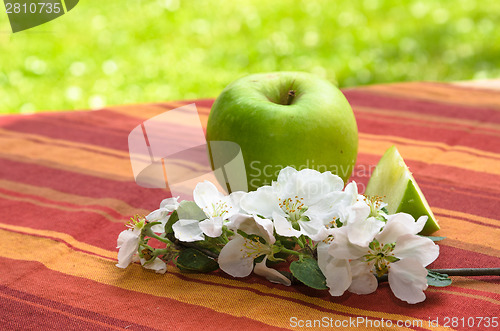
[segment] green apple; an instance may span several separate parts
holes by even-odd
[[[382,197],[383,201],[388,204],[387,209],[390,214],[401,212],[409,213],[415,218],[422,216],[428,216],[427,222],[421,233],[423,235],[429,235],[440,229],[440,228],[431,209],[422,192],[395,146],[391,146],[384,154],[377,165],[370,179],[364,195]]]
[[[320,171],[330,171],[338,175],[346,182],[351,174],[357,158],[358,142],[357,124],[350,105],[340,90],[328,81],[308,73],[300,72],[274,72],[250,75],[235,81],[226,87],[214,103],[209,116],[207,128],[207,140],[209,144],[216,141],[226,141],[236,143],[241,148],[249,190],[254,190],[263,185],[268,185],[277,178],[279,171],[286,166],[291,166],[297,169],[310,168]]]

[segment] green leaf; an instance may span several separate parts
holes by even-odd
[[[175,261],[177,267],[183,271],[206,273],[217,270],[219,267],[217,262],[213,259],[209,257],[205,254],[193,248],[188,248],[181,251]]]
[[[165,234],[173,233],[173,229],[172,228],[173,224],[177,222],[179,219],[177,212],[178,211],[174,211],[170,216],[166,224],[165,225]]]
[[[306,285],[312,288],[317,289],[329,289],[326,285],[326,279],[319,267],[315,259],[308,258],[304,258],[304,259],[292,262],[290,266],[290,271],[292,272],[293,276]]]
[[[431,286],[440,287],[444,287],[449,285],[453,282],[452,281],[447,274],[443,274],[436,272],[428,270],[427,281],[428,285]]]
[[[165,233],[173,233],[172,225],[180,219],[203,220],[207,218],[206,214],[204,213],[202,209],[197,206],[195,202],[185,200],[180,203],[178,208],[171,214],[165,226]]]

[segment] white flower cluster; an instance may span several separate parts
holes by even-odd
[[[179,219],[171,226],[176,240],[187,243],[222,237],[226,240],[218,256],[219,267],[225,272],[235,277],[245,277],[254,272],[274,282],[290,285],[291,280],[278,271],[267,266],[267,261],[283,261],[276,254],[281,253],[301,256],[306,247],[311,252],[310,257],[317,256],[317,263],[324,276],[331,295],[339,296],[348,291],[359,294],[373,293],[378,287],[377,276],[388,274],[389,285],[396,297],[409,303],[416,303],[425,300],[424,291],[427,287],[427,271],[425,267],[437,258],[440,249],[432,240],[417,235],[425,224],[427,217],[420,217],[416,222],[412,216],[402,213],[387,215],[385,205],[380,200],[368,198],[358,194],[356,183],[352,182],[345,187],[341,178],[329,172],[322,173],[309,169],[298,171],[288,166],[280,172],[276,181],[253,192],[234,192],[227,196],[218,191],[214,184],[206,181],[198,184],[193,193],[195,204],[206,214],[204,219]],[[121,233],[118,240],[119,254],[119,267],[126,267],[137,255],[140,228],[136,225]],[[160,222],[151,229],[161,235],[171,214],[179,205],[177,198],[171,198],[163,201],[159,209],[146,216],[148,222]],[[148,263],[142,259],[143,266],[165,273],[166,265],[163,261]],[[295,247],[284,247],[283,241],[293,242]]]

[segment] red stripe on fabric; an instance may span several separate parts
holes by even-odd
[[[447,166],[435,164],[429,164],[415,160],[406,159],[405,161],[412,172],[417,182],[424,181],[438,183],[437,185],[444,187],[451,188],[455,185],[468,189],[496,194],[500,180],[500,176],[469,170],[451,166]],[[377,164],[381,156],[360,153],[358,156],[357,166],[354,173],[353,179],[366,185],[369,179],[369,174],[361,176],[355,171],[368,170],[373,170],[373,165]],[[486,205],[482,208],[465,209],[464,212],[477,211],[478,215],[496,218],[496,213],[495,217],[485,210],[491,210],[492,205]],[[452,193],[447,197],[441,194],[440,199],[447,198],[453,199]],[[447,205],[455,206],[452,200],[448,200]],[[455,204],[459,207],[465,207],[462,205]],[[484,211],[488,215],[482,215]]]
[[[383,318],[378,318],[365,315],[360,315],[343,312],[333,309],[326,308],[322,306],[306,302],[301,300],[272,293],[263,293],[263,292],[253,288],[243,288],[239,286],[233,286],[226,284],[215,283],[198,279],[194,279],[188,278],[181,274],[174,274],[185,281],[194,281],[198,283],[214,285],[226,288],[232,288],[241,290],[243,289],[250,292],[258,294],[258,295],[268,297],[270,302],[274,298],[296,303],[309,308],[327,313],[335,314],[355,319],[360,316],[364,316],[373,321],[380,320]],[[286,291],[300,293],[307,296],[316,298],[319,300],[344,304],[338,301],[340,298],[330,296],[327,291],[315,290],[311,288],[298,284],[293,287],[286,287],[282,285],[273,285],[260,277],[255,277],[254,275],[247,277],[248,281],[252,283],[260,283],[273,287],[277,286]],[[380,311],[378,306],[373,306],[370,308],[366,308],[366,310],[376,312]],[[218,274],[224,278],[233,279],[219,270]],[[398,311],[393,310],[391,314],[399,314]],[[354,304],[353,308],[357,309],[358,307]],[[420,330],[421,328],[416,327],[415,330]],[[384,318],[385,321],[392,319]],[[293,316],[293,312],[291,312],[291,316]],[[414,316],[410,314],[409,316]]]
[[[447,238],[441,241],[436,243],[440,247],[439,258],[426,268],[432,269],[453,268],[492,268],[499,267],[499,259],[488,255],[459,248],[454,247],[447,245]]]
[[[121,200],[133,207],[150,210],[154,210],[158,208],[161,200],[172,195],[164,189],[151,189],[141,187],[134,182],[121,182],[99,178],[88,175],[51,168],[29,163],[23,163],[4,159],[0,159],[0,178],[36,186],[46,187],[63,192],[94,198],[112,198]]]
[[[71,203],[64,201],[55,200],[51,200],[50,197],[41,196],[37,196],[25,194],[0,188],[0,193],[3,193],[13,197],[25,198],[39,201],[40,203],[53,204],[66,207],[75,209],[82,208],[92,210],[101,211],[113,218],[120,219],[126,219],[131,215],[125,215],[118,212],[110,207],[101,205],[80,205]]]
[[[278,330],[282,329],[265,324],[246,317],[238,317],[223,313],[217,312],[211,309],[196,305],[192,305],[171,299],[145,294],[95,282],[84,278],[70,276],[45,268],[39,262],[18,261],[4,258],[0,258],[1,264],[12,271],[0,280],[10,288],[18,290],[62,304],[116,319],[163,330],[218,330],[223,329],[240,331],[247,330],[251,331],[263,329]],[[188,286],[185,291],[190,291]]]
[[[73,112],[69,117],[67,113],[59,116],[54,116],[51,114],[40,114],[22,118],[1,126],[5,129],[14,131],[40,135],[52,138],[83,143],[125,151],[128,151],[127,140],[128,133],[134,128],[142,122],[142,120],[111,112],[101,111],[93,112]]]
[[[419,114],[426,114],[444,116],[454,118],[460,118],[481,121],[486,121],[493,116],[496,110],[488,108],[464,106],[459,104],[446,104],[424,100],[411,99],[384,95],[375,91],[371,91],[367,89],[359,88],[354,89],[342,90],[352,107],[362,106],[385,109],[390,105],[391,109],[398,109],[413,112]]]
[[[77,318],[73,318],[53,311],[49,311],[42,307],[27,303],[23,303],[13,298],[6,297],[0,294],[0,307],[2,307],[2,317],[1,315],[2,330],[116,330],[116,328],[107,327]]]
[[[93,325],[92,323],[84,321],[78,319],[78,317],[82,317],[88,320],[93,320],[110,325],[113,329],[120,328],[125,328],[134,330],[137,329],[145,329],[145,326],[103,315],[96,312],[78,308],[52,300],[51,300],[27,293],[23,291],[14,290],[6,286],[0,285],[0,293],[3,293],[7,295],[26,302],[25,304],[19,303],[18,301],[10,302],[14,304],[17,303],[21,305],[23,310],[30,311],[37,308],[39,308],[29,304],[31,303],[49,308],[58,311],[67,313],[75,316],[74,321],[78,323],[83,322],[79,329],[84,328],[84,324],[88,323],[89,325]],[[57,316],[56,320],[60,319],[61,315],[54,311],[46,312],[48,316]],[[26,317],[25,314],[20,314],[20,317]],[[65,316],[66,318],[71,319],[71,317]],[[5,314],[5,316],[9,316],[11,314]],[[100,323],[98,326],[103,327]],[[93,328],[94,328],[98,325],[94,325]],[[3,299],[7,299],[4,296]],[[146,329],[151,330],[152,329],[148,328]]]
[[[395,123],[385,118],[368,118],[362,113],[358,113],[355,111],[359,132],[385,136],[391,136],[412,139],[416,141],[422,141],[443,143],[449,145],[450,149],[436,145],[432,147],[445,151],[452,149],[454,145],[463,146],[494,153],[500,153],[500,134],[495,136],[484,134],[482,129],[472,127],[467,130],[457,130],[452,127],[450,129],[427,126],[414,120],[408,120]],[[461,152],[478,156],[496,159],[500,159],[500,154],[496,157],[492,156],[488,156],[472,151],[467,151],[461,150]],[[411,141],[407,143],[399,141],[396,144],[407,144],[412,145]],[[500,112],[495,114],[500,117]],[[387,139],[384,136],[380,139]]]
[[[66,211],[27,203],[23,201],[16,201],[0,199],[0,209],[3,215],[8,215],[8,217],[2,218],[2,223],[7,224],[32,228],[33,229],[48,230],[66,233],[78,240],[98,247],[112,251],[116,250],[116,240],[119,233],[125,229],[124,223],[114,223],[106,220],[99,214],[82,211]]]

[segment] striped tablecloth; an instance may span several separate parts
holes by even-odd
[[[116,239],[130,216],[153,211],[168,194],[165,190],[140,188],[134,181],[128,153],[127,136],[132,129],[147,119],[193,101],[111,107],[97,111],[88,111],[6,116],[0,117],[0,329],[173,329],[229,329],[246,330],[282,328],[289,329],[318,320],[324,325],[343,325],[364,327],[390,320],[395,329],[399,320],[411,329],[466,329],[468,325],[484,330],[487,320],[480,317],[500,318],[500,279],[492,277],[454,277],[452,287],[427,289],[427,300],[421,304],[409,305],[395,298],[385,283],[374,294],[362,296],[347,293],[339,298],[330,297],[327,291],[312,291],[300,286],[287,287],[270,283],[257,277],[234,279],[219,271],[208,275],[184,274],[171,265],[166,275],[159,275],[135,265],[123,270],[116,267]],[[370,174],[365,170],[375,165],[387,147],[395,144],[409,165],[443,228],[436,235],[448,237],[440,243],[441,255],[431,268],[478,267],[500,267],[500,92],[484,84],[480,87],[435,83],[403,83],[353,88],[344,91],[355,112],[360,132],[359,156],[353,179],[365,185]],[[195,100],[204,126],[213,100]]]

